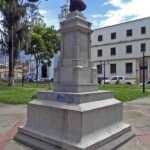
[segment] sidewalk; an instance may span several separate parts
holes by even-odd
[[[136,135],[136,137],[135,137],[120,147],[118,150],[150,150],[150,96],[145,98],[139,99],[135,101],[124,103],[124,121],[132,125],[132,129],[133,131]],[[13,105],[1,104],[0,102],[0,150],[31,150],[31,149],[13,140],[12,141],[13,137],[17,131],[18,126],[22,125],[25,123],[26,117],[26,105]]]

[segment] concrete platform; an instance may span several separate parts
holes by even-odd
[[[150,95],[149,97],[143,98],[132,102],[124,103],[124,122],[128,123],[132,126],[132,130],[136,135],[136,137],[135,137],[117,149],[118,150],[150,150]],[[15,105],[0,104],[0,150],[31,150],[31,149],[13,140],[14,135],[16,134],[18,127],[18,126],[23,125],[26,121],[26,105]]]

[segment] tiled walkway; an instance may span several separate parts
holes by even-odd
[[[136,135],[136,137],[132,139],[119,148],[118,150],[150,150],[150,97],[146,97],[132,102],[124,103],[124,121],[132,125],[132,129],[133,131]],[[26,105],[12,105],[0,104],[0,150],[31,150],[31,149],[21,144],[14,141],[13,137],[17,131],[18,126],[22,125],[25,123],[26,119]]]

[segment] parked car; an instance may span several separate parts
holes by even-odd
[[[40,82],[48,82],[52,79],[45,77],[43,78],[42,79],[41,77]]]
[[[2,77],[2,79],[1,77],[2,81],[8,82],[9,78],[7,77]]]
[[[54,78],[50,79],[50,83],[51,81],[53,84],[54,79],[52,79]]]
[[[150,80],[149,80],[145,82],[145,86],[150,86]],[[143,83],[140,83],[139,86],[143,86]]]
[[[33,74],[24,74],[22,77],[23,80],[25,81],[34,82],[34,78],[35,78]]]
[[[113,78],[106,80],[105,79],[105,84],[122,84],[135,85],[136,84],[136,80],[132,79],[131,80],[127,79],[126,80],[124,76],[114,76]],[[103,79],[101,83],[104,84],[104,80]]]
[[[20,77],[15,77],[14,80],[16,82],[21,82],[22,80],[22,78]]]
[[[103,83],[102,82],[103,79],[104,81],[104,77],[98,77],[97,79],[99,84]],[[108,80],[110,78],[105,77],[105,80]]]

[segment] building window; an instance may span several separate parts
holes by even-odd
[[[116,55],[116,48],[114,47],[112,48],[111,49],[111,55]]]
[[[98,74],[102,74],[102,65],[97,65],[97,72]]]
[[[116,32],[112,33],[111,34],[111,39],[116,39]]]
[[[126,45],[126,53],[132,53],[132,45],[128,45],[127,47]]]
[[[99,35],[98,37],[98,41],[103,41],[103,35]]]
[[[126,63],[126,73],[132,73],[132,63]]]
[[[146,50],[146,45],[147,44],[143,43],[141,45],[141,52],[147,51]]]
[[[130,30],[127,30],[127,36],[132,36],[132,29],[128,29]]]
[[[146,32],[146,27],[141,27],[141,34],[145,34]]]
[[[116,64],[110,64],[110,73],[116,73]]]
[[[97,56],[99,57],[102,56],[102,49],[99,49],[97,52]]]

